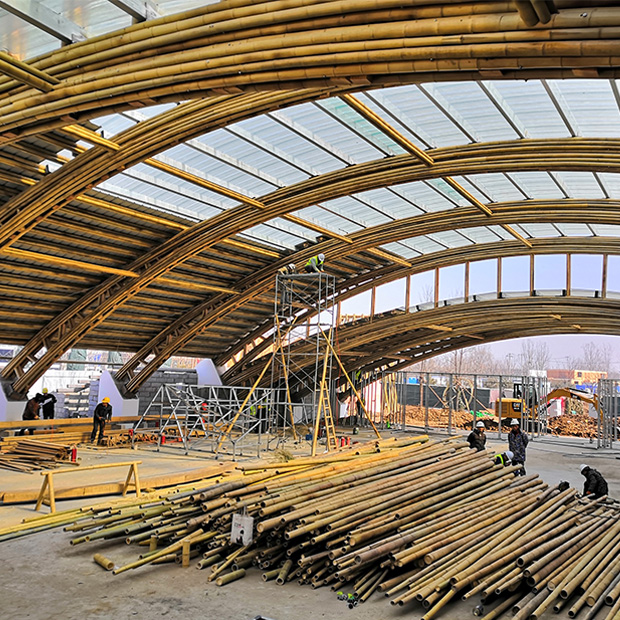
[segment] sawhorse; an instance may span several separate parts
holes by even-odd
[[[108,468],[113,467],[129,466],[128,474],[122,489],[122,495],[125,496],[130,487],[134,487],[137,497],[141,497],[141,491],[138,470],[138,466],[142,461],[130,461],[132,462],[110,463],[80,467],[70,469],[54,470],[39,472],[45,477],[36,504],[35,510],[39,510],[42,504],[48,504],[50,508],[50,513],[56,512],[55,503],[55,496],[53,480],[53,476],[59,474]],[[133,477],[133,482],[130,481]]]

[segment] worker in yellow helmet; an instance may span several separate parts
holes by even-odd
[[[41,404],[41,408],[43,415],[43,419],[54,419],[55,415],[55,405],[57,400],[54,394],[50,394],[48,388],[43,388],[41,398],[40,400]]]
[[[93,429],[92,429],[90,441],[94,442],[98,434],[98,442],[100,445],[103,441],[106,421],[110,420],[112,415],[112,408],[109,397],[104,397],[101,402],[95,407],[93,418]]]
[[[320,273],[324,271],[325,254],[321,253],[311,257],[306,263],[304,267],[305,272],[310,273]]]

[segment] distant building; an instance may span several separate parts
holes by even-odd
[[[583,370],[553,369],[547,370],[547,376],[549,380],[555,383],[560,383],[567,386],[569,385],[576,388],[583,387],[589,387],[596,386],[599,380],[607,378],[607,372]]]

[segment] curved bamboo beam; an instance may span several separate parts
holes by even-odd
[[[319,251],[331,256],[344,257],[383,243],[412,237],[412,229],[425,234],[486,224],[485,217],[472,208],[458,208],[441,214],[441,218],[436,220],[432,214],[400,220],[396,226],[378,226],[351,235],[352,245],[328,241],[299,252],[269,266],[237,284],[236,288],[245,292],[235,297],[218,296],[195,306],[161,331],[122,367],[116,375],[118,380],[127,381],[126,389],[134,393],[161,364],[206,329],[232,313],[257,296],[272,290],[275,274],[280,267],[291,262],[302,264],[314,253]],[[339,283],[338,302],[358,293],[413,273],[419,273],[433,268],[458,264],[464,261],[527,254],[545,254],[557,252],[586,253],[616,253],[619,247],[613,238],[558,238],[554,239],[532,239],[533,249],[529,251],[517,242],[507,241],[469,246],[437,252],[414,259],[411,267],[387,270],[387,275],[381,270],[360,276],[359,281],[347,280]],[[562,209],[569,206],[570,200],[550,204],[543,201],[525,201],[505,206],[496,205],[498,222],[505,222],[504,211],[512,211],[513,222],[523,222],[534,216],[538,222],[584,221],[584,202],[574,201],[572,214],[567,211],[558,214],[556,204]],[[219,366],[272,325],[259,326],[234,347],[223,352],[216,362]],[[461,226],[458,211],[474,211],[476,220]],[[620,203],[608,203],[608,207],[600,206],[610,216],[613,208],[620,218]],[[263,349],[259,346],[250,353],[252,357]],[[133,377],[132,373],[142,364],[143,368]],[[425,229],[425,222],[433,223]],[[599,221],[596,215],[592,223]]]
[[[370,370],[401,358],[407,365],[450,351],[474,345],[523,336],[582,333],[620,335],[620,300],[585,297],[538,297],[534,296],[465,303],[411,313],[393,312],[375,316],[372,322],[372,329],[368,329],[369,321],[362,320],[339,326],[339,355],[344,359],[347,370],[361,369]],[[255,377],[261,364],[260,360],[246,369],[229,370],[223,378],[228,382],[243,383]],[[435,326],[450,325],[450,331],[439,331]],[[306,345],[302,342],[297,350],[302,351]]]
[[[480,72],[490,72],[499,77],[561,77],[587,68],[607,77],[616,76],[618,47],[613,29],[620,25],[619,9],[587,4],[559,11],[545,24],[529,30],[511,4],[503,2],[465,4],[457,10],[452,2],[433,7],[403,9],[401,0],[285,0],[263,3],[224,1],[183,14],[162,18],[64,48],[35,61],[32,66],[59,81],[47,93],[15,82],[0,83],[5,95],[0,98],[0,136],[8,140],[61,125],[101,114],[102,100],[108,113],[149,100],[159,102],[217,95],[228,89],[234,92],[339,87],[344,83],[357,85],[357,90],[413,82],[480,78]]]
[[[38,334],[3,371],[4,378],[13,377],[44,346],[48,350],[13,384],[18,393],[29,388],[62,353],[73,346],[85,335],[101,323],[123,303],[140,292],[156,279],[194,255],[218,242],[253,225],[322,201],[366,190],[418,180],[462,174],[525,170],[578,170],[612,171],[620,169],[620,161],[613,150],[620,147],[620,140],[607,140],[572,138],[563,140],[530,140],[477,144],[429,151],[435,162],[431,169],[411,155],[403,155],[357,165],[325,174],[276,191],[261,198],[264,209],[248,205],[239,205],[183,231],[125,268],[140,275],[129,281],[119,276],[109,279],[94,289],[60,315]],[[34,190],[35,186],[9,202],[12,207],[23,202],[23,196]],[[105,159],[121,158],[122,150],[107,153]],[[58,203],[50,205],[49,192],[45,204],[55,210]],[[57,172],[73,168],[72,161]],[[49,187],[49,176],[39,183]],[[35,204],[29,208],[39,210],[45,207]],[[607,214],[601,213],[599,221],[604,221]],[[22,212],[15,216],[21,220]],[[69,175],[70,182],[76,181]]]
[[[521,244],[512,240],[454,248],[428,254],[412,261],[412,266],[405,268],[398,266],[388,269],[380,269],[364,275],[345,280],[337,284],[337,293],[336,302],[341,302],[371,289],[405,277],[430,270],[482,260],[528,255],[569,254],[618,254],[620,250],[620,240],[615,238],[595,237],[569,237],[564,238],[532,239],[532,250],[525,250]],[[259,325],[246,336],[226,350],[214,361],[217,366],[223,366],[238,353],[272,327],[272,321]],[[271,345],[271,340],[267,339],[250,350],[237,364],[247,364],[260,355]],[[303,323],[307,316],[301,316],[298,322]],[[559,283],[558,288],[564,288],[566,282]]]

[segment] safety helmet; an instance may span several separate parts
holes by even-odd
[[[288,266],[288,268],[290,272],[294,272],[296,269],[296,267],[294,263],[289,263]]]
[[[47,394],[48,392],[48,388],[43,388],[42,391],[43,394]]]
[[[514,418],[513,418],[511,422],[511,426],[513,426],[520,425],[520,421],[518,419]]]
[[[318,258],[320,261],[324,261],[325,259],[325,255],[322,253],[321,252],[318,256]]]
[[[508,451],[505,453],[507,458],[512,461],[513,457],[514,459],[514,453],[512,451]]]
[[[103,403],[108,403],[110,402],[110,398],[106,396],[102,400]]]
[[[582,473],[584,469],[588,467],[586,464],[581,464],[580,467],[580,472]]]
[[[479,420],[476,424],[476,428],[485,428],[485,426],[484,422],[480,421]]]

